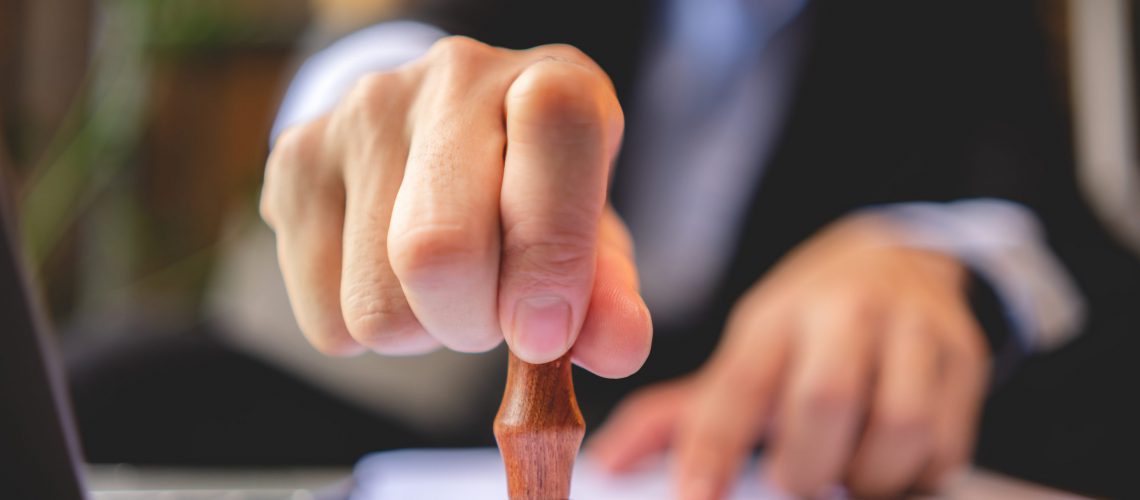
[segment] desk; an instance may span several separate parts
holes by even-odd
[[[351,467],[341,467],[220,468],[136,466],[120,464],[93,464],[86,467],[86,479],[94,500],[171,500],[194,499],[243,500],[250,499],[330,500],[346,498],[351,486]]]
[[[351,486],[351,467],[334,467],[316,468],[308,467],[259,469],[233,468],[138,467],[127,465],[88,465],[87,479],[95,500],[192,499],[222,499],[226,500],[259,499],[331,500],[345,497]],[[966,476],[941,498],[957,499],[996,498],[1013,500],[1022,499],[1077,499],[1083,497],[1051,489],[980,469],[969,471]]]

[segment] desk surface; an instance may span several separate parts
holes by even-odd
[[[87,481],[96,500],[108,500],[156,498],[158,492],[173,492],[162,498],[264,498],[313,499],[317,500],[342,498],[351,487],[351,467],[288,467],[259,469],[241,468],[200,468],[166,467],[96,464],[87,467]],[[980,469],[972,470],[941,498],[1065,499],[1084,498],[1079,496],[1044,487]],[[235,490],[241,492],[235,495],[224,494]]]
[[[329,499],[344,498],[351,487],[351,467],[341,467],[220,468],[135,466],[123,464],[93,464],[87,466],[86,479],[94,500],[121,500],[151,498],[206,498],[243,499],[247,498],[266,499]]]

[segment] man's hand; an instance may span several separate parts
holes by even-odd
[[[279,260],[297,321],[312,344],[328,354],[350,354],[366,348],[389,354],[419,353],[442,345],[459,351],[485,351],[504,339],[521,359],[535,363],[551,361],[572,348],[575,362],[603,376],[626,376],[640,367],[648,353],[651,331],[648,313],[640,297],[629,237],[621,221],[606,203],[607,183],[623,129],[623,117],[609,79],[590,58],[569,46],[544,46],[520,52],[493,48],[465,37],[441,39],[425,56],[405,66],[366,77],[325,117],[283,132],[268,161],[261,205],[262,216],[277,233]]]
[[[934,489],[970,457],[978,414],[988,378],[987,347],[982,333],[971,313],[964,290],[966,274],[961,264],[943,255],[900,248],[888,223],[871,215],[843,219],[794,252],[736,305],[718,351],[696,375],[642,391],[629,398],[591,441],[590,451],[607,467],[617,472],[634,466],[641,458],[670,446],[674,447],[676,485],[683,500],[721,498],[756,442],[765,441],[765,474],[793,494],[808,496],[821,494],[828,486],[844,482],[857,496],[888,496],[914,489]]]

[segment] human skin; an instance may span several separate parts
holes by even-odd
[[[574,362],[600,375],[619,378],[637,371],[648,354],[652,329],[647,310],[640,296],[628,232],[606,200],[610,171],[623,132],[623,116],[608,77],[592,60],[570,46],[554,45],[519,51],[495,48],[464,37],[449,37],[435,44],[425,56],[400,68],[367,76],[325,117],[288,129],[280,136],[268,160],[261,204],[262,216],[277,233],[279,261],[297,321],[312,345],[327,354],[351,354],[367,349],[386,354],[414,354],[443,346],[465,352],[487,351],[505,339],[519,358],[534,364],[554,360],[571,349]]]
[[[967,303],[964,266],[948,256],[905,248],[888,219],[859,214],[839,220],[794,251],[737,303],[716,352],[695,375],[644,389],[625,400],[589,443],[588,451],[605,467],[616,472],[631,470],[646,456],[673,448],[676,487],[682,499],[718,499],[736,476],[740,465],[758,442],[767,445],[761,472],[784,489],[801,496],[819,496],[831,485],[844,484],[858,497],[890,497],[914,491],[938,491],[969,460],[988,377],[988,347]]]
[[[465,352],[487,351],[505,340],[520,359],[536,364],[553,360],[569,351],[577,364],[603,377],[624,377],[638,370],[648,356],[653,327],[641,296],[629,233],[606,199],[611,168],[623,134],[623,115],[609,79],[593,61],[572,46],[554,45],[518,51],[492,47],[467,38],[449,36],[413,63],[365,77],[326,116],[285,130],[268,159],[261,203],[261,215],[276,233],[278,257],[296,319],[309,341],[324,354],[348,355],[368,350],[392,355],[422,353],[442,346]],[[968,458],[987,370],[984,341],[966,303],[964,268],[950,257],[902,248],[887,221],[859,215],[840,220],[791,254],[736,305],[721,346],[698,375],[647,389],[627,400],[591,442],[590,452],[614,471],[626,470],[647,455],[673,446],[677,459],[676,488],[683,499],[717,499],[751,447],[761,439],[771,445],[766,465],[777,482],[795,494],[812,495],[839,481],[866,495],[891,495],[916,487],[933,489]]]

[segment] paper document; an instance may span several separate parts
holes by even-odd
[[[357,463],[354,473],[356,484],[351,500],[427,499],[503,500],[507,498],[505,471],[498,451],[492,447],[471,449],[403,450],[376,453],[367,456]],[[659,459],[630,474],[617,476],[606,473],[592,463],[587,456],[583,455],[576,460],[571,492],[572,498],[590,500],[661,500],[673,498],[666,459]],[[788,498],[766,486],[756,473],[755,464],[747,466],[728,499],[765,499]]]

